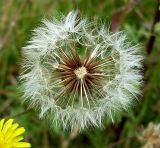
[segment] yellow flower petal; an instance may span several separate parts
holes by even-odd
[[[0,132],[2,130],[5,119],[1,119],[3,120],[0,120]]]
[[[13,119],[9,119],[4,125],[2,131],[2,132],[4,135],[11,126],[13,122]]]
[[[23,136],[19,136],[17,137],[12,137],[8,139],[7,140],[8,143],[15,143],[19,142],[25,138]]]
[[[4,137],[2,132],[0,130],[0,144],[4,141]]]
[[[5,139],[8,140],[10,138],[14,138],[13,135],[13,134],[19,125],[19,124],[16,123],[14,124],[10,127],[6,133]]]
[[[15,143],[13,146],[17,148],[27,148],[31,147],[31,144],[26,142],[17,142],[19,143]]]
[[[14,138],[14,141],[19,142],[25,138],[23,136],[19,136],[19,137]]]
[[[14,133],[13,132],[13,137],[19,136],[20,135],[24,133],[25,131],[26,130],[22,127],[17,129],[16,129]]]

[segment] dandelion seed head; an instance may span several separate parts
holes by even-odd
[[[47,117],[52,121],[57,123],[55,124],[61,123],[64,129],[69,128],[74,128],[78,123],[81,130],[90,126],[101,127],[104,114],[114,120],[114,115],[120,111],[126,110],[131,106],[134,99],[138,99],[136,95],[140,94],[139,87],[141,86],[142,78],[140,71],[142,67],[141,62],[143,58],[140,53],[140,49],[138,45],[133,45],[129,42],[127,40],[125,33],[121,32],[113,33],[109,32],[104,26],[98,29],[95,22],[89,22],[87,19],[79,18],[76,11],[72,11],[65,17],[60,20],[55,19],[52,21],[44,20],[42,26],[34,30],[34,35],[26,47],[23,48],[24,61],[23,59],[21,78],[24,89],[24,96],[25,100],[29,101],[30,107],[32,107],[40,110],[40,117]]]

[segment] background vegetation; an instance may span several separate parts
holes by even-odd
[[[26,128],[26,141],[30,141],[33,148],[73,147],[89,147],[103,148],[110,147],[137,148],[142,146],[144,144],[137,138],[141,135],[142,127],[146,127],[151,122],[156,123],[160,123],[160,22],[160,0],[112,0],[55,0],[0,0],[0,118],[4,117],[7,118],[15,118],[15,120]],[[45,17],[50,19],[55,16],[60,12],[66,14],[74,8],[78,8],[82,14],[87,16],[92,19],[99,19],[104,23],[111,26],[111,31],[121,30],[125,30],[128,34],[129,39],[142,45],[145,57],[144,66],[144,85],[142,89],[142,96],[140,96],[140,102],[128,113],[124,113],[118,122],[114,123],[114,124],[106,122],[103,129],[90,129],[87,131],[80,134],[75,133],[63,132],[57,129],[51,130],[45,122],[38,119],[36,112],[32,111],[33,110],[27,111],[26,105],[22,104],[19,93],[17,89],[21,54],[21,47],[25,46],[26,42],[31,36],[31,30],[38,26],[40,23],[41,19]]]

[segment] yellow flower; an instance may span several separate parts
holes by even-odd
[[[9,120],[5,122],[5,119],[1,119],[3,120],[0,120],[0,148],[26,148],[31,147],[31,144],[26,142],[21,142],[21,140],[25,139],[23,138],[25,137],[21,136],[25,131],[26,130],[22,127],[17,127],[20,126],[16,123],[13,124],[13,119],[9,119]]]

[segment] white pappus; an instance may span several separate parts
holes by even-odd
[[[24,99],[29,102],[29,107],[30,107],[40,110],[40,117],[46,117],[50,120],[59,124],[65,129],[69,128],[73,129],[78,123],[80,131],[90,126],[101,127],[103,118],[106,115],[114,121],[114,115],[120,111],[127,110],[134,102],[137,98],[142,81],[142,76],[141,72],[142,66],[141,62],[143,58],[140,53],[140,49],[138,45],[133,45],[129,42],[127,40],[125,33],[121,32],[113,33],[109,31],[104,26],[98,27],[94,21],[90,23],[85,17],[85,19],[78,17],[78,13],[75,11],[71,11],[66,17],[62,16],[60,20],[55,19],[51,21],[43,20],[43,25],[34,30],[33,36],[26,47],[24,47],[22,52],[23,56],[22,70],[20,78],[24,89]]]

